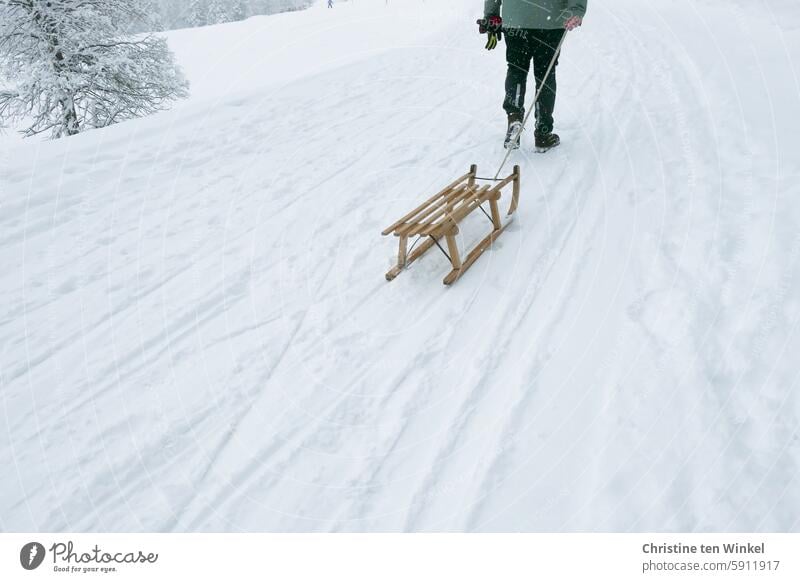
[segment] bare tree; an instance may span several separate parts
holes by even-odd
[[[132,21],[146,18],[143,0],[0,0],[0,80],[5,79],[6,89],[0,89],[0,122],[14,122],[28,125],[23,133],[28,136],[48,132],[55,138],[145,115],[164,109],[170,101],[186,96],[188,86],[163,38],[151,35],[133,36],[126,32]]]

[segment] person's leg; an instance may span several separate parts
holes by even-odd
[[[508,68],[505,86],[505,95],[503,107],[509,118],[509,122],[520,121],[524,118],[525,112],[524,108],[527,78],[530,69],[531,55],[529,51],[528,31],[519,29],[513,29],[505,32],[506,50],[506,57]]]
[[[542,85],[542,80],[552,60],[561,39],[566,32],[562,29],[554,30],[535,30],[531,36],[531,50],[537,87]],[[544,87],[536,104],[536,128],[539,133],[552,133],[554,123],[553,116],[555,107],[557,86],[556,71],[558,59],[546,81]]]

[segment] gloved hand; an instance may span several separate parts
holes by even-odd
[[[479,32],[482,34],[488,34],[488,40],[485,48],[488,50],[492,50],[497,47],[498,42],[502,40],[502,18],[497,15],[493,15],[486,18],[477,20],[479,27]]]

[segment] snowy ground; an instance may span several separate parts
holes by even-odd
[[[448,264],[433,251],[391,284],[382,279],[397,248],[379,232],[422,198],[475,164],[490,173],[501,160],[503,52],[486,53],[474,30],[480,2],[406,0],[391,3],[363,1],[170,34],[171,43],[193,84],[193,97],[169,113],[56,142],[0,140],[0,467],[0,530],[312,531],[426,530],[800,531],[800,412],[797,323],[800,316],[800,10],[792,0],[716,2],[613,0],[592,4],[585,28],[569,37],[561,60],[558,126],[564,145],[547,156],[530,155],[532,134],[512,162],[523,166],[523,195],[517,222],[454,288],[440,285]],[[464,245],[476,241],[487,227],[478,219],[464,231]]]

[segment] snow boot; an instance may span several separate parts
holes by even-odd
[[[514,150],[520,148],[520,137],[522,130],[522,122],[518,120],[513,120],[509,119],[509,123],[504,145],[505,149],[510,149]]]
[[[536,150],[537,153],[544,153],[551,149],[560,145],[560,137],[556,134],[552,133],[552,131],[541,131],[537,129],[534,133]]]

